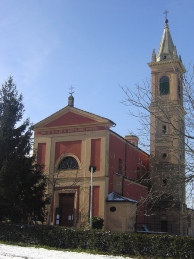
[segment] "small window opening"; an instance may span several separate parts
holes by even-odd
[[[110,206],[110,211],[113,212],[117,211],[116,210],[116,207],[112,206],[111,208]]]
[[[162,128],[162,133],[166,133],[166,125],[163,125]]]
[[[166,158],[167,156],[166,152],[165,154],[164,152],[162,155],[163,158]]]
[[[167,179],[163,179],[163,185],[166,186],[167,184]]]

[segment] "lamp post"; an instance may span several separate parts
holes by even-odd
[[[96,166],[89,166],[89,170],[91,174],[91,182],[90,197],[90,229],[92,229],[92,214],[93,200],[93,174],[96,170]]]

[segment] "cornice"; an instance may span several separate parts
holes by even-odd
[[[183,73],[187,72],[186,71],[185,67],[184,66],[180,60],[181,59],[176,59],[174,60],[168,60],[155,62],[151,62],[147,63],[150,68],[162,66],[174,64],[178,64],[181,68]]]

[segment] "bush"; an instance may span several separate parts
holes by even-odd
[[[102,218],[98,217],[92,217],[92,228],[95,229],[102,229],[103,227],[104,220]]]
[[[0,240],[5,242],[29,244],[44,246],[55,247],[65,249],[86,249],[90,251],[95,251],[115,255],[138,256],[138,258],[144,257],[149,258],[178,258],[185,259],[194,258],[194,238],[185,237],[168,235],[150,234],[124,233],[96,230],[83,230],[56,226],[36,225],[24,225],[4,224],[0,224]]]

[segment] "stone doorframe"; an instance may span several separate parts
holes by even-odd
[[[78,202],[78,189],[76,188],[77,189],[66,188],[61,187],[61,189],[54,192],[54,197],[53,212],[54,226],[55,224],[55,218],[56,208],[60,207],[59,206],[59,196],[60,194],[69,193],[74,193],[74,226],[76,226],[78,219],[77,217],[78,213],[77,214],[78,210],[77,206]]]

